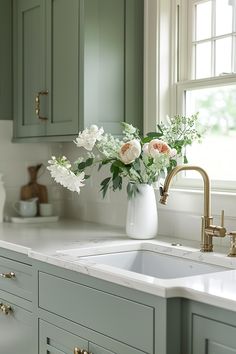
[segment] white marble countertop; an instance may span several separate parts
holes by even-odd
[[[27,255],[32,258],[95,277],[148,293],[163,297],[182,297],[206,303],[231,310],[236,311],[236,258],[225,257],[226,250],[221,250],[225,253],[205,253],[199,252],[199,242],[193,242],[161,236],[154,240],[140,241],[128,239],[121,228],[117,228],[101,225],[68,220],[55,223],[41,224],[14,224],[6,223],[0,224],[0,247],[19,252]],[[173,279],[161,279],[81,259],[83,256],[96,254],[111,253],[115,250],[120,251],[139,250],[141,249],[150,250],[156,252],[206,263],[222,266],[228,268],[226,271]],[[170,245],[174,242],[181,242],[182,246],[178,247]]]

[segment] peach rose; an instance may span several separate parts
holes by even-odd
[[[158,154],[163,153],[170,154],[171,149],[168,145],[168,144],[161,140],[157,139],[153,139],[149,144],[148,149],[149,153],[153,158],[157,156]]]
[[[119,154],[121,161],[125,164],[129,164],[135,161],[135,159],[139,157],[141,153],[141,146],[139,141],[135,139],[132,140],[127,142],[122,145],[120,149]]]

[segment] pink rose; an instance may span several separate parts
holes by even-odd
[[[168,145],[168,144],[161,140],[157,139],[153,139],[149,144],[148,149],[149,153],[153,158],[159,154],[162,153],[170,154],[171,149]]]

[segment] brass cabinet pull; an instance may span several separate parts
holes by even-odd
[[[74,350],[74,354],[81,354],[81,349],[77,347],[75,347]]]
[[[88,351],[83,349],[81,350],[80,348],[76,347],[74,349],[74,354],[94,354],[92,353],[86,352]]]
[[[6,315],[7,315],[11,312],[13,312],[13,310],[11,306],[9,305],[5,305],[7,304],[0,303],[0,310]]]
[[[0,277],[10,279],[17,277],[16,276],[14,272],[10,272],[8,273],[0,273]]]
[[[46,91],[39,91],[36,96],[35,99],[35,112],[38,117],[38,119],[42,120],[46,120],[49,118],[41,116],[40,115],[40,96],[43,95],[48,95],[48,90],[44,90]]]

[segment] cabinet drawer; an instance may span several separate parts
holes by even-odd
[[[40,332],[39,342],[39,346],[40,350],[39,354],[70,354],[74,353],[74,349],[77,348],[80,350],[85,350],[90,353],[97,354],[144,354],[144,353],[131,347],[124,344],[103,336],[98,335],[98,334],[88,330],[80,327],[76,333],[71,333],[67,329],[60,328],[56,325],[51,324],[40,319],[39,334]]]
[[[8,300],[8,294],[6,293],[4,297],[0,299],[0,303],[6,306],[10,306],[11,308],[8,314],[4,314],[0,309],[0,353],[3,354],[37,354],[36,328],[34,327],[34,323],[32,313],[26,310],[19,306],[15,303]]]
[[[32,270],[31,266],[15,261],[2,257],[0,257],[0,289],[6,291],[15,295],[23,298],[27,300],[31,300],[32,296]],[[10,273],[16,274],[12,277],[8,277]]]
[[[41,272],[39,274],[39,307],[44,309],[110,337],[113,338],[142,351],[149,352],[153,352],[153,338],[154,316],[154,308],[138,303],[107,293],[67,280]]]
[[[231,354],[236,353],[236,343],[235,339],[236,335],[236,327],[211,319],[206,318],[196,314],[193,314],[193,327],[192,336],[193,350],[193,354]]]

